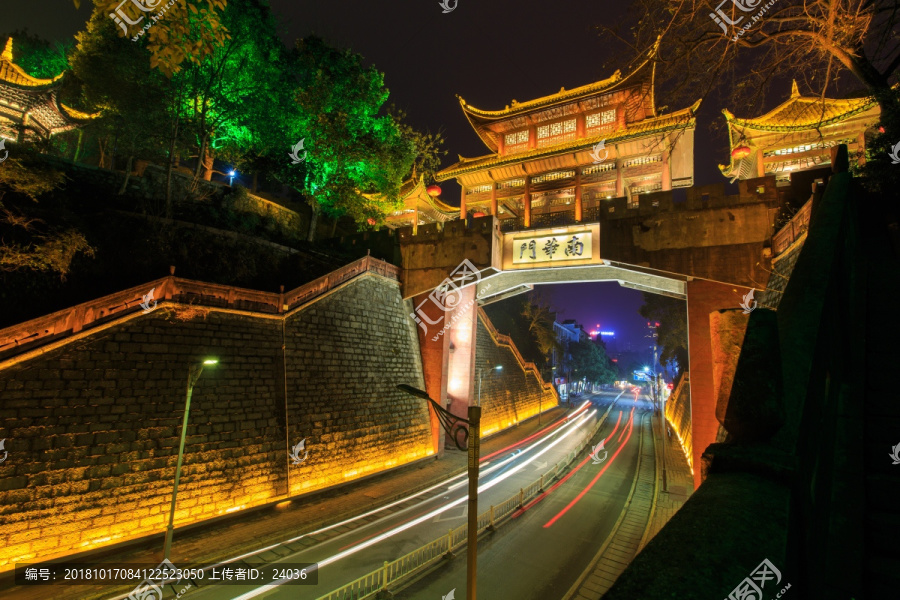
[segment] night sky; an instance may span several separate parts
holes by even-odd
[[[286,44],[314,32],[334,45],[353,49],[384,73],[391,101],[406,111],[412,124],[422,130],[443,131],[446,142],[445,166],[452,164],[458,155],[470,157],[489,153],[464,118],[456,94],[478,108],[496,111],[515,100],[524,101],[609,77],[616,68],[626,69],[630,51],[598,36],[595,24],[625,18],[624,2],[590,0],[519,1],[507,0],[459,0],[454,11],[443,15],[438,0],[392,0],[388,2],[336,0],[321,1],[271,0],[271,6],[283,31],[282,37]],[[617,331],[620,348],[626,341],[640,342],[645,322],[635,311],[642,303],[641,293],[611,283],[544,286],[560,319],[575,318],[589,330],[597,323]],[[92,0],[83,0],[79,11],[70,0],[29,0],[5,4],[2,30],[11,31],[24,28],[49,40],[63,40],[80,31],[90,14]],[[727,161],[727,139],[724,133],[713,136],[706,126],[714,119],[721,119],[721,106],[707,100],[700,109],[695,145],[695,185],[726,182],[715,165]],[[459,187],[453,182],[443,182],[443,200],[458,205]],[[657,105],[667,105],[663,91],[657,92]]]

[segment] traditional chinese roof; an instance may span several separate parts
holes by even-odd
[[[460,158],[459,162],[439,172],[436,176],[437,181],[442,181],[487,168],[493,168],[521,162],[575,151],[588,150],[601,141],[605,141],[606,145],[623,142],[653,134],[662,134],[670,131],[696,126],[696,113],[701,101],[699,100],[689,107],[669,114],[647,119],[634,123],[623,129],[612,132],[604,132],[593,136],[572,140],[558,144],[502,156],[496,153],[475,158]]]
[[[728,125],[731,149],[743,144],[750,144],[753,148],[762,143],[767,149],[772,145],[772,134],[811,134],[818,139],[827,134],[826,130],[871,111],[870,116],[876,117],[881,112],[874,97],[835,99],[801,96],[798,89],[797,82],[793,81],[791,94],[789,99],[769,112],[759,117],[750,119],[737,118],[728,109],[722,109]],[[755,170],[756,155],[754,153],[747,157],[736,160],[731,157],[728,165],[718,165],[721,172],[728,177],[748,177],[747,173]],[[796,143],[797,137],[785,137],[784,146]],[[859,126],[864,129],[865,124]]]
[[[55,77],[50,79],[43,79],[30,76],[19,66],[13,62],[13,38],[9,37],[7,41],[4,49],[0,57],[0,79],[3,83],[23,88],[28,88],[32,89],[39,88],[58,87],[53,85],[62,78],[65,73],[61,73]]]
[[[417,215],[420,220],[428,222],[445,222],[458,218],[459,209],[445,204],[438,198],[430,196],[424,183],[424,178],[420,176],[418,180],[409,179],[401,185],[399,202],[403,205],[400,209],[386,216],[386,226],[393,228],[418,223],[413,223]]]
[[[751,119],[739,119],[726,109],[722,109],[729,126],[760,131],[785,132],[797,131],[824,126],[839,122],[876,106],[877,102],[874,97],[843,99],[832,99],[800,96],[796,81],[794,81],[790,98],[767,114]]]
[[[574,103],[596,95],[643,83],[649,83],[649,102],[651,112],[655,114],[654,97],[655,56],[658,50],[660,39],[658,39],[639,65],[626,76],[622,76],[621,71],[617,69],[610,77],[569,90],[561,88],[559,92],[524,102],[513,101],[503,109],[491,111],[479,109],[467,103],[461,96],[457,95],[464,114],[475,131],[490,150],[497,152],[499,134],[490,130],[487,125],[535,111],[548,109],[557,106]]]
[[[0,57],[0,130],[4,123],[12,123],[11,133],[17,130],[29,129],[43,135],[51,135],[72,129],[84,122],[100,115],[86,113],[70,107],[59,101],[57,97],[57,91],[66,72],[49,79],[36,78],[29,75],[18,65],[13,62],[13,39],[9,38]]]

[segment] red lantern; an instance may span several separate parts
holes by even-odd
[[[734,148],[731,153],[733,160],[739,160],[751,154],[752,150],[747,145],[742,145]]]
[[[432,186],[428,186],[426,190],[427,194],[433,197],[438,197],[441,193],[441,188],[437,185],[430,185]]]
[[[376,224],[376,220],[373,218],[368,218],[367,221],[368,224],[373,226]]]
[[[477,212],[473,213],[473,218],[477,218],[484,217],[485,215],[485,213],[481,212]]]

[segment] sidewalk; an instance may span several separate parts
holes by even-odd
[[[448,448],[441,459],[430,458],[362,481],[304,496],[176,531],[170,559],[180,569],[193,565],[210,565],[273,545],[388,504],[467,470],[467,453]],[[4,573],[0,586],[0,598],[12,600],[44,600],[50,596],[60,600],[96,600],[113,598],[133,590],[135,586],[54,586],[51,593],[47,587],[13,587],[11,573]],[[122,566],[130,564],[157,565],[162,559],[163,536],[159,536],[65,559],[69,563],[94,564],[102,566]],[[563,417],[569,411],[564,406],[544,412],[540,426],[536,417],[484,440],[481,445],[482,457],[509,446]],[[286,553],[304,548],[372,521],[377,515],[305,539],[242,559],[254,566],[278,559]],[[408,504],[404,503],[388,509],[384,514],[399,511]]]
[[[666,461],[667,491],[663,491],[662,449],[659,443],[659,418],[654,414],[652,430],[642,432],[641,459],[628,501],[613,530],[590,565],[565,596],[563,600],[599,600],[612,586],[631,561],[681,507],[693,491],[693,478],[685,456],[676,436],[668,437],[664,448]]]
[[[644,547],[683,505],[694,491],[694,479],[683,450],[674,432],[668,439],[665,447],[667,474],[667,491],[663,491],[661,479],[659,483],[659,488],[655,511],[644,543]],[[660,467],[660,479],[663,474]]]

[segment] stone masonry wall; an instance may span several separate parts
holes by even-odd
[[[541,381],[535,372],[529,369],[524,369],[510,346],[495,341],[483,320],[485,315],[480,310],[477,327],[476,352],[475,397],[478,398],[478,367],[484,370],[481,393],[482,417],[481,433],[485,436],[515,425],[522,421],[558,405],[558,398],[552,389],[544,389]],[[488,362],[492,365],[503,365],[502,371],[491,372],[486,369]]]
[[[689,379],[689,374],[685,373],[682,378],[683,380],[666,402],[665,407],[665,415],[667,420],[680,441],[689,465],[693,468],[693,447],[691,413],[691,403]]]
[[[70,338],[68,344],[0,369],[0,435],[8,455],[0,465],[0,571],[9,570],[14,562],[48,559],[165,531],[171,497],[189,365],[211,355],[221,362],[204,370],[193,392],[175,523],[180,526],[374,473],[433,453],[427,405],[395,389],[398,382],[424,387],[417,339],[397,282],[371,273],[357,277],[286,316],[175,305],[144,314],[138,313]],[[307,461],[294,466],[286,451],[306,438]]]

